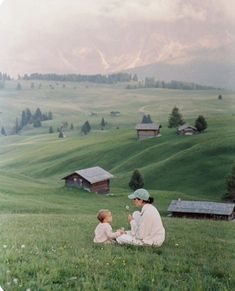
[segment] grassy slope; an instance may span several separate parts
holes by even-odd
[[[28,129],[18,136],[0,137],[0,210],[1,216],[0,229],[1,233],[0,244],[0,285],[7,290],[24,290],[28,288],[35,290],[112,290],[206,290],[230,290],[234,283],[234,248],[235,240],[233,223],[166,218],[167,207],[173,198],[192,199],[219,200],[224,190],[224,182],[234,160],[235,139],[234,126],[234,95],[228,92],[222,103],[218,103],[215,97],[216,92],[191,92],[155,90],[127,91],[120,87],[81,85],[76,90],[72,88],[49,90],[24,90],[18,93],[14,89],[14,84],[10,84],[6,90],[0,92],[1,109],[4,113],[1,122],[11,124],[18,113],[26,107],[34,108],[38,106],[44,110],[50,110],[55,113],[54,126],[65,120],[79,125],[87,119],[97,128],[102,116],[109,121],[111,129],[106,131],[95,130],[88,136],[80,136],[78,131],[68,132],[68,139],[58,139],[56,134],[48,135],[49,121],[40,130]],[[162,214],[167,233],[166,243],[160,250],[132,248],[93,246],[92,241],[93,232],[96,222],[95,214],[99,208],[110,208],[114,216],[113,229],[121,225],[128,227],[126,220],[128,212],[125,208],[126,204],[130,206],[130,210],[134,210],[125,196],[130,192],[127,186],[131,173],[135,168],[139,168],[145,179],[145,184],[155,198],[158,207]],[[69,190],[63,187],[61,177],[77,169],[98,164],[116,175],[111,184],[114,196],[104,197],[78,190]],[[185,117],[190,121],[200,113],[205,112],[210,126],[205,134],[191,137],[180,137],[166,127],[168,114],[174,104],[181,106]],[[142,141],[136,141],[133,125],[141,119],[142,109],[151,114],[153,120],[163,123],[162,138]],[[108,114],[112,110],[120,110],[122,117],[112,118]],[[90,111],[98,112],[97,116],[88,117]],[[119,130],[115,129],[117,125],[121,126]],[[96,101],[91,103],[95,95]]]

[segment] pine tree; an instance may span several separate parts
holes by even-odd
[[[203,132],[207,127],[207,123],[205,119],[202,115],[199,115],[197,119],[195,121],[195,126],[199,132]]]
[[[147,120],[148,122],[146,123],[153,123],[151,117],[149,113],[147,116]]]
[[[58,138],[64,138],[64,134],[62,130],[60,130],[58,136]]]
[[[53,133],[54,131],[52,126],[50,126],[49,129],[49,133]]]
[[[101,124],[101,129],[102,131],[105,127],[106,123],[103,117],[102,118],[100,126]]]
[[[86,121],[83,125],[81,129],[81,132],[86,135],[87,134],[89,133],[91,129],[90,125],[88,121]]]
[[[142,122],[140,123],[148,123],[148,120],[146,115],[144,115],[142,119]]]
[[[7,136],[5,135],[7,135],[4,127],[2,125],[1,131],[1,135]]]
[[[22,88],[21,84],[19,82],[16,87],[17,90],[21,90]]]
[[[184,124],[184,119],[183,121],[182,114],[178,111],[180,110],[176,107],[175,106],[172,110],[172,112],[169,116],[168,122],[168,126],[169,128],[178,127],[180,125]]]
[[[70,130],[74,130],[74,127],[73,123],[71,123],[70,128]]]
[[[42,113],[40,109],[41,108],[37,108],[34,115],[34,120],[37,120],[41,121],[42,119]]]
[[[129,187],[133,190],[135,191],[136,189],[143,188],[144,185],[144,181],[142,176],[139,171],[140,170],[135,169],[133,173],[129,183]]]
[[[137,74],[134,74],[133,79],[133,81],[138,82],[138,78]]]
[[[14,130],[16,134],[17,133],[21,130],[21,126],[19,124],[18,118],[16,118],[15,126]]]
[[[224,198],[230,200],[235,201],[235,165],[233,165],[231,172],[228,176],[227,178],[226,185],[226,189],[227,191],[225,195],[224,194]]]
[[[26,108],[26,124],[31,124],[32,122],[32,114],[29,108]]]
[[[26,124],[27,126],[27,120],[26,113],[23,109],[21,116],[21,128],[23,128]]]
[[[49,113],[48,111],[48,120],[52,120],[53,118],[51,110]]]

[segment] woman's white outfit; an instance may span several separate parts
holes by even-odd
[[[157,209],[153,205],[149,204],[145,204],[142,209],[140,213],[139,218],[135,219],[135,218],[130,222],[131,226],[131,231],[127,232],[127,233],[120,236],[116,239],[119,244],[147,245],[161,246],[165,239],[165,232],[160,215]]]

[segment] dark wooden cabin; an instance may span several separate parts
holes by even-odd
[[[171,212],[171,216],[175,217],[198,218],[203,218],[219,220],[231,220],[235,218],[235,204],[233,203],[222,203],[202,201],[186,201],[182,200],[182,202],[179,198],[179,200],[172,200],[172,201],[168,208],[168,211]]]
[[[141,123],[136,125],[137,134],[137,138],[140,140],[148,138],[160,137],[160,128],[161,126],[155,123]]]
[[[93,192],[101,194],[105,194],[109,193],[110,189],[110,179],[114,176],[100,167],[96,166],[96,167],[89,168],[76,171],[67,176],[63,178],[61,178],[65,180],[65,185],[68,187],[73,187],[82,188],[90,192]]]
[[[177,132],[178,134],[183,135],[190,135],[197,134],[198,132],[197,128],[194,127],[188,124],[183,124],[183,125],[178,127]]]

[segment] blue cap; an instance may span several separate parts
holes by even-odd
[[[150,197],[150,195],[148,191],[143,188],[139,188],[141,189],[138,189],[133,193],[129,195],[128,196],[129,199],[135,199],[137,198],[141,200],[148,201]]]

